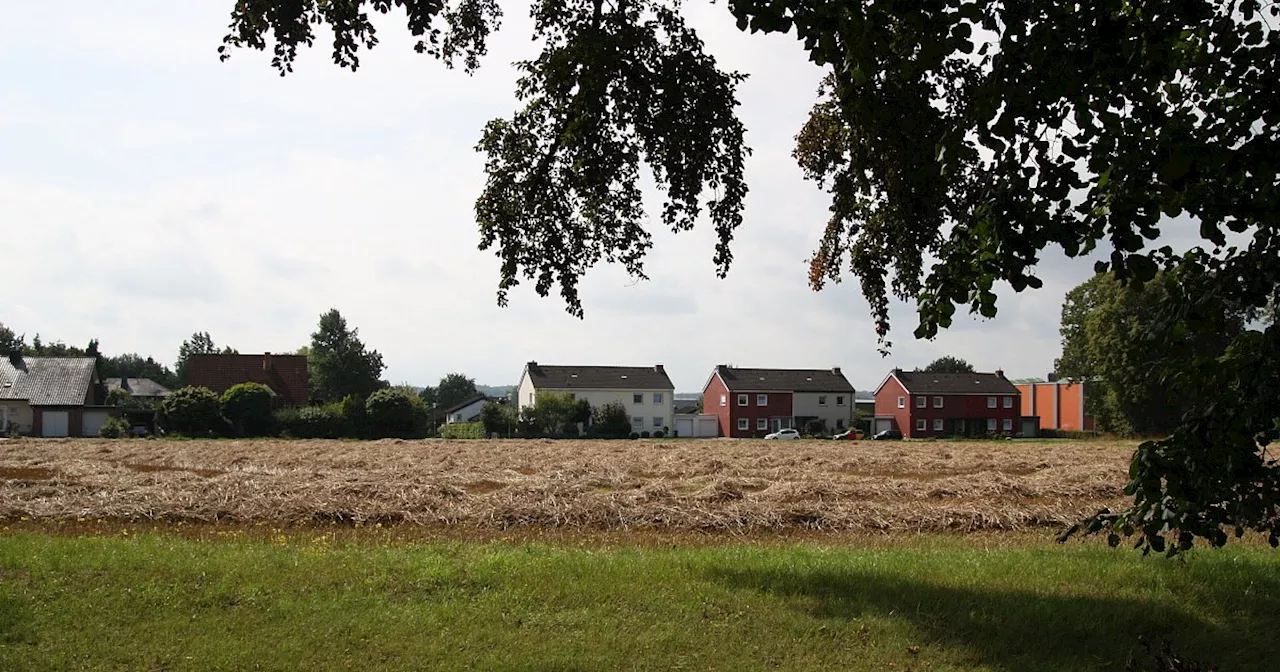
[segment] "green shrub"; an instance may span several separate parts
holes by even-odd
[[[640,432],[640,438],[645,439],[650,438],[650,434],[647,430],[645,431]]]
[[[365,405],[365,415],[366,429],[369,436],[377,438],[391,437],[406,438],[419,438],[426,435],[428,420],[425,406],[419,396],[404,389],[389,388],[379,390],[370,395]]]
[[[129,426],[123,419],[116,417],[108,417],[100,429],[99,436],[103,438],[114,439],[118,439],[127,437],[129,433]]]
[[[631,432],[628,436],[628,438],[635,440],[640,438],[640,434],[639,434],[635,432]]]
[[[827,434],[827,430],[826,421],[822,419],[814,419],[809,421],[804,425],[803,434],[813,437],[821,436]]]
[[[278,429],[292,437],[303,439],[333,439],[349,436],[347,429],[348,424],[343,412],[343,406],[340,402],[321,406],[312,406],[281,409],[275,413],[275,421]]]
[[[487,435],[497,434],[507,436],[511,435],[518,425],[514,407],[492,401],[488,401],[482,408],[480,414],[480,420]]]
[[[161,410],[163,424],[168,431],[190,435],[213,434],[223,427],[221,415],[220,400],[217,394],[207,388],[198,386],[188,386],[172,392],[162,403]]]
[[[447,439],[484,439],[486,435],[484,423],[480,422],[471,422],[467,423],[453,423],[444,425],[440,430],[440,437]]]
[[[630,418],[624,406],[617,401],[607,403],[594,409],[591,416],[591,427],[592,433],[603,438],[626,438],[630,433]]]
[[[273,420],[271,391],[265,386],[251,381],[234,385],[225,392],[221,399],[221,414],[229,424],[234,436],[263,436],[271,433]]]
[[[663,438],[665,437],[665,433],[661,430],[657,430],[652,433],[652,438]]]
[[[1039,430],[1039,436],[1045,438],[1058,438],[1063,439],[1086,440],[1098,438],[1101,433],[1094,431],[1064,430],[1060,429],[1043,428]]]

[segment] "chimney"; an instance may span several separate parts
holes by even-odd
[[[271,353],[265,351],[262,357],[262,367],[263,371],[271,371],[272,369]]]
[[[1004,372],[1002,369],[998,369],[995,371],[995,375],[1001,378],[1005,378]]]
[[[659,363],[654,366],[654,369],[656,373],[663,373],[665,372],[663,364]]]
[[[831,370],[832,374],[837,376],[841,375],[841,368],[838,366],[836,366],[831,368]]]
[[[902,373],[902,369],[898,367],[894,367],[892,370],[893,375],[894,374],[898,374]]]
[[[1056,372],[1049,372],[1046,376],[1046,381],[1052,383],[1057,382],[1058,378]]]
[[[17,369],[25,371],[25,361],[21,352],[16,350],[10,352],[8,356],[10,363]]]

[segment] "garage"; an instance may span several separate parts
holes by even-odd
[[[83,414],[83,429],[82,436],[97,436],[99,432],[109,416],[108,411],[102,410],[86,410]]]
[[[719,434],[718,418],[714,415],[702,414],[698,415],[690,414],[678,414],[673,417],[674,427],[678,437],[685,438],[716,438]]]
[[[46,437],[65,437],[69,435],[69,411],[46,411],[41,414],[41,436]]]
[[[877,416],[874,420],[873,434],[894,429],[894,418],[891,416]]]

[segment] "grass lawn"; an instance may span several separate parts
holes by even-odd
[[[1280,555],[1264,547],[1241,545],[1172,561],[1092,544],[1053,545],[1040,538],[1005,542],[996,537],[926,536],[863,544],[634,545],[500,541],[390,541],[373,535],[339,540],[321,529],[273,535],[227,532],[196,538],[165,531],[77,536],[28,530],[0,532],[0,669],[461,669],[572,670],[639,669],[1068,670],[1123,669],[1129,656],[1142,657],[1138,636],[1170,639],[1179,653],[1233,670],[1275,669],[1280,647]]]

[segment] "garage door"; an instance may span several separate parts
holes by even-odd
[[[676,435],[680,437],[690,437],[694,436],[693,430],[694,426],[694,418],[675,418],[674,421]]]
[[[100,430],[105,423],[108,417],[108,412],[104,411],[85,411],[83,415],[83,431],[82,436],[97,436]]]
[[[893,427],[893,420],[888,418],[877,418],[875,421],[875,425],[874,429],[876,433],[883,431],[891,430]]]
[[[713,438],[717,437],[719,433],[718,420],[713,417],[709,418],[701,418],[697,419],[698,429],[696,436],[704,438]]]
[[[65,411],[57,412],[42,412],[42,420],[41,435],[45,437],[64,437],[69,435],[69,412]]]

